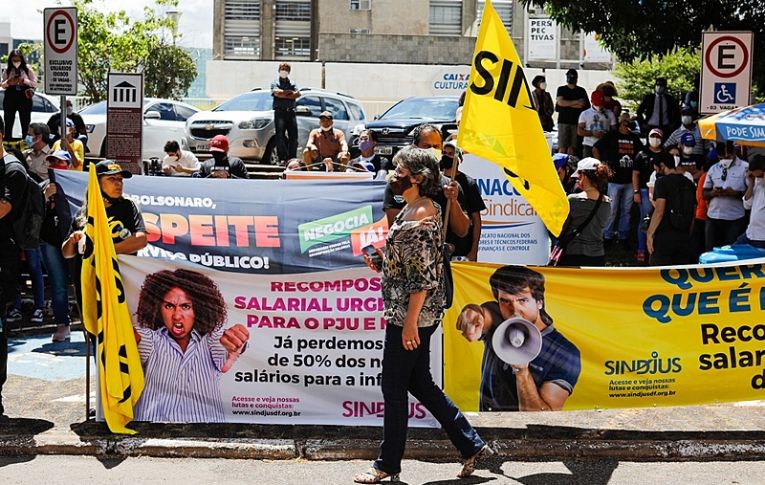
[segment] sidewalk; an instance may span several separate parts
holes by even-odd
[[[72,343],[50,344],[49,334],[12,337],[9,379],[3,391],[7,420],[0,421],[0,455],[79,454],[114,458],[133,456],[332,460],[343,459],[373,459],[377,454],[382,429],[369,427],[313,426],[273,426],[234,424],[212,425],[181,425],[137,424],[139,435],[131,437],[111,435],[104,424],[85,420],[84,345],[81,332],[77,332]],[[765,460],[765,401],[676,408],[660,408],[544,413],[468,413],[469,419],[498,453],[498,459],[555,461],[575,458],[649,461]],[[410,458],[431,461],[458,461],[458,456],[441,430],[434,429],[412,429],[406,454]]]

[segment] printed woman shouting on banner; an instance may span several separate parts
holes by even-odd
[[[223,422],[225,417],[223,403],[219,386],[221,375],[229,370],[244,350],[249,339],[249,332],[243,325],[237,324],[225,330],[222,328],[227,316],[225,301],[216,284],[202,273],[184,269],[163,270],[147,276],[141,289],[136,315],[139,327],[134,329],[146,380],[145,388],[137,404],[135,419],[139,421],[166,422]]]
[[[382,292],[387,322],[382,370],[382,389],[384,401],[384,436],[379,456],[370,469],[354,477],[356,483],[378,483],[386,478],[398,479],[407,436],[408,420],[408,392],[420,401],[439,422],[465,461],[459,477],[472,475],[479,457],[493,453],[460,411],[434,382],[430,369],[430,339],[442,320],[444,309],[444,287],[441,209],[430,197],[440,188],[438,162],[428,150],[408,146],[397,153],[393,161],[397,168],[389,183],[394,195],[402,195],[407,203],[395,218],[389,230],[382,262]],[[379,272],[368,255],[364,259],[372,269]]]

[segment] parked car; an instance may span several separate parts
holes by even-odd
[[[46,95],[39,92],[34,93],[31,117],[31,123],[37,122],[46,123],[51,116],[59,111],[59,99],[55,97]],[[21,139],[26,133],[22,134],[21,129],[20,120],[17,112],[12,134],[14,139]],[[0,89],[0,107],[3,105],[5,91]],[[0,108],[0,115],[3,113]]]
[[[356,150],[358,146],[358,134],[363,129],[374,129],[378,136],[378,144],[375,151],[381,155],[392,156],[401,148],[412,143],[412,131],[420,124],[429,123],[439,127],[444,135],[456,130],[456,111],[458,107],[458,97],[433,96],[427,97],[417,96],[404,99],[395,104],[385,112],[363,126],[356,127],[350,142],[353,149]]]
[[[267,164],[279,164],[275,140],[274,114],[272,108],[272,96],[270,90],[257,88],[252,91],[235,96],[210,111],[200,112],[190,118],[187,123],[188,144],[192,152],[205,153],[209,151],[209,140],[220,133],[229,138],[229,154],[248,160],[259,160]],[[360,103],[348,95],[312,88],[302,88],[296,103],[296,110],[298,129],[298,157],[302,152],[311,130],[319,126],[318,115],[325,110],[333,113],[335,128],[343,130],[349,140],[353,126],[366,122],[364,110]]]
[[[144,102],[143,110],[142,159],[148,159],[154,157],[161,158],[165,156],[164,145],[169,140],[177,140],[183,148],[188,148],[186,142],[186,120],[200,110],[188,104],[173,100],[166,99],[146,98]],[[106,157],[106,121],[107,105],[106,101],[101,101],[85,108],[78,113],[82,116],[88,132],[88,156]]]

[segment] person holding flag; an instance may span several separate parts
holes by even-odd
[[[464,150],[501,166],[511,184],[535,209],[549,230],[555,235],[559,234],[568,214],[569,204],[553,165],[550,151],[534,106],[530,89],[518,54],[500,18],[492,6],[491,1],[487,0],[480,25],[470,76],[470,83],[463,110],[457,143]]]
[[[113,433],[136,434],[126,426],[134,419],[134,409],[144,388],[144,376],[131,321],[130,313],[124,295],[124,285],[120,275],[117,254],[134,254],[147,244],[143,218],[133,202],[122,197],[123,180],[133,175],[110,159],[91,166],[86,201],[74,222],[75,229],[62,245],[62,252],[67,259],[82,254],[81,278],[83,323],[89,333],[97,336],[97,358],[101,407],[107,424]]]

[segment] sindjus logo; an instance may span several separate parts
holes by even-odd
[[[326,218],[305,223],[298,226],[300,241],[300,245],[301,253],[305,253],[310,248],[316,245],[329,242],[349,236],[352,231],[356,229],[370,224],[373,220],[372,209],[372,205],[364,207],[332,216]]]

